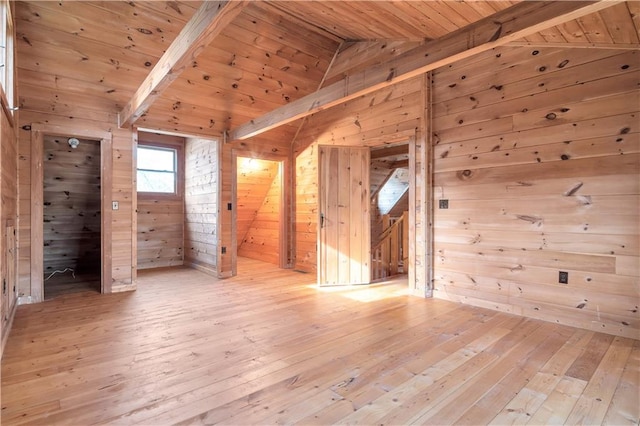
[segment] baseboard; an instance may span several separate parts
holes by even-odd
[[[31,296],[19,296],[17,300],[17,305],[22,305],[35,303],[34,298]]]
[[[132,284],[128,284],[122,285],[112,286],[111,291],[111,293],[118,293],[123,292],[134,291],[137,289],[137,285],[134,283]]]
[[[202,272],[208,275],[210,275],[216,277],[218,276],[217,270],[212,268],[212,267],[193,262],[185,261],[184,266],[192,268]]]
[[[4,353],[5,346],[12,328],[16,311],[18,305],[17,301],[14,305],[9,317],[9,319],[7,323],[6,330],[3,330],[2,337],[2,341],[0,344],[0,359],[1,359]]]

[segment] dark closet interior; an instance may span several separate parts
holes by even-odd
[[[44,136],[44,156],[43,167],[44,171],[43,190],[44,281],[45,299],[49,299],[61,294],[82,291],[100,291],[101,263],[101,191],[100,178],[101,166],[99,141],[80,139],[72,137]]]

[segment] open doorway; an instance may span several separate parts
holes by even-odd
[[[284,223],[283,219],[284,169],[283,161],[248,157],[237,155],[235,159],[236,173],[236,235],[237,257],[262,261],[282,267],[283,261],[283,229]],[[237,264],[241,268],[243,263]]]
[[[101,158],[100,141],[75,137],[44,135],[43,140],[43,266],[44,298],[49,299],[62,294],[85,291],[100,292],[101,288],[101,173]]]
[[[66,142],[72,151],[69,139],[77,139],[80,145],[82,140],[99,142],[99,164],[100,178],[99,186],[95,190],[100,200],[99,216],[100,220],[100,231],[98,241],[100,248],[100,292],[105,293],[112,293],[112,274],[111,223],[112,195],[111,191],[112,179],[112,133],[78,128],[70,126],[59,126],[37,123],[32,123],[31,128],[31,152],[32,164],[30,177],[31,197],[31,242],[30,253],[31,263],[30,274],[31,294],[28,298],[28,303],[37,303],[44,300],[44,280],[49,274],[45,275],[44,260],[44,168],[45,159],[44,146],[44,139],[47,135],[56,138],[62,142]],[[75,163],[66,165],[72,170],[76,169]],[[53,178],[54,182],[63,183],[65,181]],[[66,196],[65,189],[61,191]]]
[[[379,147],[371,150],[370,176],[371,194],[371,246],[372,282],[396,275],[407,274],[409,265],[408,259],[409,255],[408,245],[409,223],[409,188],[410,184],[409,161],[409,143],[405,143],[396,145]]]

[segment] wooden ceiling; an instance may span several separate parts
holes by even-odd
[[[316,91],[327,79],[339,78],[340,64],[330,67],[339,49],[352,48],[362,42],[388,40],[400,49],[427,40],[436,39],[517,3],[513,1],[434,1],[416,2],[382,1],[251,1],[134,124],[142,127],[182,133],[216,135]],[[116,123],[118,115],[202,2],[166,1],[19,1],[15,8],[18,58],[19,104],[22,109]],[[616,4],[601,11],[527,37],[522,43],[563,43],[638,46],[640,24],[640,1]],[[295,122],[268,132],[268,138],[290,141],[299,127]]]

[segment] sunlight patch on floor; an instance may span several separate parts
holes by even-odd
[[[378,282],[373,284],[333,286],[322,287],[315,284],[309,285],[308,288],[313,288],[322,293],[334,293],[347,298],[364,303],[372,302],[386,299],[396,297],[406,296],[410,294],[406,280],[391,279],[393,280]]]

